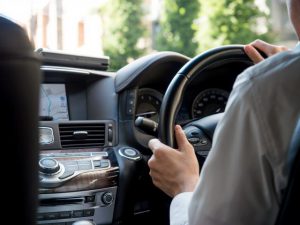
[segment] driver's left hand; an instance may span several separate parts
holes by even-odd
[[[175,125],[175,136],[177,141],[178,149],[174,149],[162,143],[157,139],[151,139],[148,144],[149,148],[152,150],[153,154],[148,163],[150,170],[150,175],[154,184],[168,195],[174,197],[178,194],[184,192],[190,192],[194,191],[194,190],[199,178],[199,165],[195,153],[193,146],[189,143],[182,129],[179,125]]]

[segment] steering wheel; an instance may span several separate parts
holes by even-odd
[[[201,72],[214,65],[223,64],[223,65],[228,62],[238,62],[240,61],[253,66],[253,63],[244,51],[243,45],[228,45],[209,50],[193,58],[182,67],[174,77],[169,85],[163,98],[160,113],[158,132],[159,139],[164,143],[172,147],[176,147],[174,131],[175,119],[180,108],[185,90],[195,77],[201,76]],[[184,126],[184,130],[189,140],[193,145],[198,147],[208,154],[208,152],[211,146],[211,142],[215,128],[218,122],[223,117],[223,113],[212,115],[190,123]]]

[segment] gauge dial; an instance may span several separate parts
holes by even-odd
[[[211,88],[212,89],[207,89],[199,93],[196,97],[192,105],[191,113],[193,118],[193,119],[205,117],[214,114],[223,112],[226,106],[229,94],[227,91],[221,89]]]
[[[152,120],[156,122],[158,122],[159,118],[159,114],[162,98],[162,94],[157,91],[153,89],[145,88],[139,90],[138,95],[136,111],[136,117],[140,116],[151,119]]]

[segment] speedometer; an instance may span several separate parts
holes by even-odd
[[[136,110],[136,117],[140,117],[139,116],[150,119],[156,122],[158,122],[159,117],[159,113],[162,99],[162,94],[159,92],[153,89],[147,88],[143,88],[139,90],[138,95]]]
[[[193,119],[205,117],[214,114],[223,112],[226,106],[229,94],[227,91],[220,89],[214,88],[210,88],[212,89],[207,89],[203,91],[198,94],[193,102],[191,112]]]

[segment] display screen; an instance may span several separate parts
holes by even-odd
[[[47,120],[55,120],[53,121],[62,120],[69,120],[69,117],[67,100],[65,84],[42,84],[41,86],[41,90],[40,97],[41,95],[40,108],[40,117],[43,118],[47,118]]]

